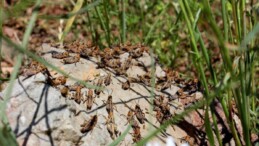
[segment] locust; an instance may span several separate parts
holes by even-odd
[[[115,121],[113,113],[111,113],[109,114],[108,112],[108,118],[106,118],[106,122],[108,133],[109,131],[110,136],[113,140],[117,137],[118,137],[119,134],[120,136],[120,133],[117,128],[117,124],[116,126]]]
[[[103,82],[103,78],[99,78],[97,82],[96,86],[98,86],[98,88],[94,90],[94,91],[96,95],[100,95],[101,91],[100,87],[102,86]]]
[[[110,84],[112,79],[111,78],[111,73],[107,73],[109,74],[105,77],[104,82],[105,86],[111,85]]]
[[[122,69],[124,68],[118,67],[117,68],[113,68],[114,72],[115,70],[115,75],[119,75],[117,76],[123,75],[127,76],[127,74],[126,70]]]
[[[40,72],[44,72],[48,69],[46,67],[38,62],[34,61],[32,61],[29,65],[21,70],[20,74],[23,74],[21,75],[26,76],[26,78],[30,77]]]
[[[107,61],[106,60],[106,65],[112,68],[119,68],[121,65],[120,59],[111,59]]]
[[[156,118],[159,123],[162,124],[167,120],[169,120],[172,116],[172,115],[170,111],[170,107],[168,103],[169,102],[165,102],[164,98],[165,97],[161,95],[159,98],[154,99],[154,111],[156,111]]]
[[[151,74],[149,72],[145,74],[140,76],[141,75],[137,75],[137,76],[140,80],[140,81],[146,85],[150,86],[151,82]]]
[[[129,109],[127,116],[127,123],[125,125],[129,123],[132,123],[134,119],[134,114],[131,109],[130,111]]]
[[[62,96],[67,97],[68,91],[69,90],[67,86],[65,86],[61,88],[60,91]]]
[[[52,58],[61,59],[63,59],[69,57],[69,53],[67,52],[53,52],[52,54]]]
[[[158,91],[162,91],[168,88],[171,88],[172,82],[173,81],[168,80],[164,82],[159,84],[156,84],[156,88]]]
[[[113,106],[114,106],[112,101],[112,97],[113,96],[109,95],[107,100],[106,103],[106,110],[108,114],[113,114]]]
[[[143,49],[139,48],[135,49],[130,52],[131,57],[134,58],[138,58],[142,56],[144,51]]]
[[[84,86],[78,83],[74,83],[76,84],[69,86],[69,90],[72,91],[76,91],[78,87],[79,88],[83,88]]]
[[[82,95],[81,92],[81,88],[78,86],[76,90],[76,93],[74,98],[76,103],[80,104],[82,99],[81,100]]]
[[[130,87],[130,83],[128,79],[126,82],[122,83],[122,89],[124,90],[128,90]]]
[[[80,61],[80,56],[81,55],[77,54],[76,55],[71,57],[65,58],[63,59],[63,63],[66,64],[71,64],[76,63]]]
[[[87,96],[86,103],[87,110],[91,110],[92,106],[94,102],[93,90],[91,89],[89,89],[88,92]]]
[[[66,82],[67,77],[63,76],[58,76],[60,77],[53,78],[50,76],[48,76],[47,79],[47,83],[48,83],[52,86],[64,85]]]
[[[132,123],[132,125],[131,125],[133,129],[133,133],[131,133],[133,138],[133,142],[135,142],[135,143],[141,140],[142,137],[141,136],[140,126],[139,126],[137,121],[135,120],[133,120]]]
[[[145,115],[141,108],[140,109],[140,105],[138,104],[136,104],[135,109],[135,114],[138,120],[141,124],[144,124],[145,120],[146,120]]]
[[[86,58],[90,58],[88,57],[93,55],[92,51],[93,52],[94,51],[90,48],[84,48],[86,49],[82,49],[80,53],[80,56]]]
[[[93,115],[95,116],[91,116],[91,118],[87,121],[86,121],[80,126],[82,127],[80,131],[82,132],[80,133],[86,133],[92,131],[95,126],[96,126],[98,119],[97,115]]]
[[[156,117],[157,121],[161,124],[163,123],[163,115],[164,117],[163,113],[162,113],[160,108],[155,107],[154,110],[155,112],[156,110]]]
[[[125,71],[131,67],[132,57],[128,57],[128,58],[124,63],[122,67],[124,71],[125,69]]]

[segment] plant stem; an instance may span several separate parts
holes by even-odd
[[[194,57],[196,60],[197,67],[200,78],[201,76],[201,81],[203,86],[205,89],[205,98],[208,98],[209,92],[209,91],[206,79],[204,72],[204,70],[202,66],[201,59],[197,46],[194,34],[193,28],[189,19],[187,18],[190,18],[192,22],[192,18],[188,17],[186,10],[184,6],[184,4],[182,0],[177,1],[179,2],[181,9],[184,15],[185,20],[189,31],[192,47],[194,53],[195,53]],[[212,129],[210,125],[208,109],[209,107],[208,101],[206,105],[205,123],[206,130],[209,140],[210,144],[213,145],[215,143],[214,140]],[[187,10],[188,12],[188,9]]]
[[[104,0],[104,10],[105,14],[104,12],[105,16],[104,14],[106,20],[105,23],[107,35],[107,42],[110,47],[111,45],[111,41],[110,30],[110,26],[108,25],[110,25],[108,11],[109,2],[108,4],[109,1],[108,0]]]
[[[3,12],[4,6],[4,0],[1,0],[0,5],[0,33],[1,37],[3,34],[3,29],[2,29],[4,18],[4,13],[3,15],[4,10]],[[0,39],[0,78],[2,74],[2,69],[1,65],[2,59],[2,36]],[[1,85],[1,80],[0,83]]]
[[[221,0],[221,4],[222,14],[223,19],[224,33],[224,40],[227,41],[228,41],[228,28],[227,15],[228,15],[226,11],[226,0]]]
[[[122,32],[121,36],[122,40],[123,45],[124,44],[126,39],[126,16],[125,12],[126,14],[125,9],[125,2],[123,2],[127,0],[121,0],[122,12],[121,18],[122,26],[121,28]]]

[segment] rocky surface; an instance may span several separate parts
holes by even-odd
[[[38,146],[43,146],[54,145],[61,146],[80,145],[84,146],[91,145],[107,145],[113,141],[107,129],[106,121],[108,116],[105,103],[109,95],[112,95],[114,107],[114,120],[117,127],[118,131],[123,132],[128,126],[126,116],[131,107],[133,110],[138,103],[144,112],[148,122],[144,124],[140,124],[141,136],[144,137],[151,131],[160,125],[156,118],[151,105],[151,88],[143,84],[137,83],[131,83],[129,90],[123,90],[121,86],[126,80],[125,76],[119,76],[115,75],[112,69],[96,69],[98,59],[91,57],[87,59],[80,58],[80,62],[73,64],[68,64],[64,65],[60,59],[55,59],[51,57],[51,52],[55,51],[60,52],[65,50],[51,47],[45,43],[42,47],[43,58],[56,66],[69,73],[70,75],[79,79],[86,80],[93,84],[97,82],[99,78],[103,78],[110,72],[112,81],[110,85],[106,86],[104,91],[100,93],[100,97],[95,97],[95,102],[90,110],[86,110],[86,103],[81,102],[80,105],[70,98],[75,94],[70,92],[67,97],[63,97],[59,90],[62,86],[53,87],[45,83],[47,77],[40,73],[28,78],[21,76],[16,80],[8,107],[6,111],[12,128],[16,135],[19,145]],[[166,136],[162,133],[152,140],[160,141],[163,145],[167,136],[173,136],[177,144],[181,143],[181,139],[187,135],[183,129],[175,125],[169,127],[166,131]],[[80,125],[91,118],[94,115],[98,115],[98,121],[92,131],[82,134]],[[167,98],[174,99],[176,93],[180,88],[176,86],[172,85],[162,92],[155,90],[156,96],[163,95]],[[172,114],[181,112],[184,106],[180,99],[170,100],[170,111]],[[145,74],[145,71],[139,66],[134,65],[127,70],[128,76],[133,77]],[[138,59],[133,61],[140,61],[149,67],[151,63],[151,59],[148,53],[144,52],[143,56]],[[132,145],[132,134],[127,135],[120,145]],[[156,65],[156,77],[162,77],[166,74],[157,63]],[[123,61],[130,55],[127,53],[120,55],[120,60]],[[86,98],[85,95],[89,89],[83,87],[82,92],[82,98]],[[75,81],[68,79],[65,85],[73,85]],[[50,73],[54,76],[60,76],[51,70]],[[197,98],[201,96],[199,93],[195,93]]]

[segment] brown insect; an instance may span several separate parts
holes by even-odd
[[[186,136],[185,136],[181,138],[180,137],[181,142],[185,142],[186,144],[186,142],[190,145],[192,146],[195,145],[195,139],[192,137],[188,135]]]
[[[43,72],[47,70],[47,68],[43,65],[38,62],[34,61],[31,62],[31,63],[24,68],[22,69],[21,70],[20,74],[22,74],[24,76],[29,77],[34,75],[40,72]]]
[[[94,90],[94,91],[96,95],[100,95],[101,92],[101,90],[102,92],[101,87],[103,83],[103,78],[99,78],[96,84],[96,86],[97,86],[99,87]]]
[[[76,63],[80,61],[80,56],[81,55],[77,54],[76,55],[71,57],[65,58],[63,59],[63,63],[66,64],[71,64]]]
[[[81,96],[82,98],[81,89],[79,85],[76,90],[75,97],[74,98],[76,103],[80,104],[82,99],[81,100]]]
[[[124,90],[128,90],[130,87],[130,83],[128,79],[126,82],[122,83],[122,89]]]
[[[178,98],[182,99],[186,97],[187,96],[184,92],[182,88],[180,89],[175,93],[178,95]]]
[[[168,80],[167,81],[156,85],[156,88],[160,91],[162,91],[168,88],[171,88],[172,82],[173,81]]]
[[[106,110],[108,114],[113,114],[113,108],[114,106],[112,101],[112,97],[113,96],[109,95],[107,100],[106,103]]]
[[[140,48],[135,48],[137,49],[133,49],[130,53],[130,56],[133,58],[138,58],[142,56],[143,56],[143,54],[144,50]]]
[[[156,111],[156,118],[159,123],[162,124],[167,120],[169,120],[172,116],[171,112],[170,111],[170,107],[167,101],[165,102],[164,96],[161,95],[159,98],[154,99],[154,111]]]
[[[116,68],[113,68],[114,72],[115,70],[115,75],[119,75],[117,76],[123,75],[127,76],[126,70],[122,70],[124,69],[120,67]]]
[[[79,88],[83,88],[84,86],[78,83],[74,83],[76,84],[69,86],[69,90],[72,91],[76,91],[78,87]]]
[[[134,119],[134,114],[132,110],[129,110],[127,116],[127,123],[125,125],[129,123],[132,123]]]
[[[163,113],[162,113],[160,108],[156,107],[155,106],[154,111],[156,111],[156,118],[157,120],[160,124],[163,123],[163,115],[164,117]]]
[[[67,97],[68,91],[69,90],[67,86],[65,86],[61,88],[60,91],[62,96]]]
[[[91,116],[90,120],[84,122],[81,126],[82,127],[80,131],[82,132],[80,133],[86,133],[93,130],[94,127],[96,126],[98,119],[97,115],[93,115],[95,116]]]
[[[119,68],[121,65],[120,59],[111,59],[107,61],[106,60],[106,65],[112,68]]]
[[[161,123],[162,124],[166,121],[170,119],[172,116],[171,112],[170,111],[170,106],[167,104],[163,104],[161,108],[161,113],[162,111],[163,117]]]
[[[118,56],[124,53],[124,51],[123,51],[118,47],[113,47],[112,51],[113,50],[112,54],[115,56]]]
[[[160,95],[159,98],[155,98],[153,101],[154,106],[160,108],[161,108],[161,107],[164,102],[164,98],[166,98],[162,95]],[[168,104],[167,102],[166,104]]]
[[[128,77],[128,81],[131,83],[137,83],[141,81],[137,78],[132,77]]]
[[[157,75],[156,80],[156,84],[160,84],[167,81],[167,77],[166,76],[162,76],[158,77]]]
[[[93,50],[90,48],[84,48],[86,49],[82,49],[80,53],[80,56],[84,58],[88,58],[93,55]]]
[[[93,90],[91,89],[89,89],[88,92],[86,102],[87,110],[91,110],[92,106],[94,102]]]
[[[52,54],[52,58],[61,59],[63,59],[69,57],[69,53],[67,52],[53,52]]]
[[[113,57],[111,49],[107,48],[105,48],[104,51],[99,54],[101,57],[102,58],[106,61],[104,62],[106,62],[111,59],[113,59]]]
[[[141,61],[140,63],[139,60],[136,64],[135,62],[134,65],[138,66],[144,70],[145,72],[149,72],[148,71],[149,66],[147,66]]]
[[[67,77],[63,76],[60,76],[56,78],[51,79],[53,78],[50,76],[48,76],[47,79],[47,83],[48,83],[52,86],[64,85],[66,82]]]
[[[133,132],[134,133],[131,133],[133,138],[133,142],[135,142],[135,143],[141,140],[142,137],[141,136],[140,126],[138,124],[136,120],[133,120],[132,124]]]
[[[124,63],[122,67],[124,71],[125,70],[126,71],[127,70],[131,67],[132,57],[128,57],[128,58]]]
[[[109,74],[105,77],[104,82],[105,86],[111,85],[110,84],[112,79],[111,78],[111,73],[107,73]]]
[[[83,48],[85,47],[83,42],[81,42],[77,40],[78,41],[75,41],[69,44],[64,46],[67,51],[74,53],[80,53]]]
[[[196,92],[198,91],[196,90],[199,90],[201,85],[200,81],[198,79],[195,79],[191,80],[185,83],[185,85],[184,90],[189,92],[187,93],[190,95]]]
[[[97,69],[101,68],[105,68],[106,66],[105,67],[105,62],[104,58],[100,58],[102,59],[98,60],[96,64],[97,64],[97,68],[96,66]]]
[[[141,124],[144,124],[145,120],[146,120],[145,115],[141,108],[140,109],[140,105],[138,104],[136,104],[135,109],[135,114],[138,120]]]
[[[160,99],[155,98],[153,101],[154,106],[157,107],[155,106],[159,107],[161,103],[159,100]]]
[[[108,118],[106,118],[106,122],[108,133],[109,131],[110,136],[113,140],[117,137],[118,137],[119,134],[120,136],[120,133],[117,128],[117,124],[116,126],[115,121],[113,114],[108,114]]]
[[[150,86],[151,82],[151,76],[150,72],[147,72],[146,74],[139,76],[141,75],[137,75],[140,81],[146,85]]]

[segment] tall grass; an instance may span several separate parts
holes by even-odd
[[[99,45],[110,46],[116,42],[116,38],[113,35],[112,29],[117,29],[120,33],[120,42],[123,43],[133,40],[146,43],[144,44],[154,47],[154,51],[163,63],[169,66],[174,66],[173,62],[183,53],[192,56],[192,62],[191,67],[196,69],[199,78],[202,84],[204,99],[200,101],[188,108],[182,113],[176,115],[141,140],[137,145],[142,145],[146,143],[153,137],[172,124],[175,124],[192,111],[201,108],[205,108],[205,128],[209,144],[212,145],[218,144],[223,146],[222,137],[220,133],[213,103],[219,102],[221,106],[236,145],[252,145],[250,138],[252,132],[258,131],[258,100],[256,97],[258,93],[258,77],[255,73],[258,65],[258,51],[254,48],[258,47],[258,38],[259,26],[256,15],[252,14],[253,10],[247,12],[245,0],[236,1],[234,0],[221,0],[219,4],[221,7],[218,14],[212,7],[216,2],[212,2],[208,0],[197,1],[185,0],[178,0],[178,2],[140,2],[133,3],[127,0],[107,1],[97,0],[87,4],[82,4],[75,10],[67,14],[58,16],[52,16],[40,15],[39,19],[71,19],[66,23],[69,27],[62,37],[65,38],[70,29],[76,20],[72,20],[75,16],[87,14],[85,20],[89,26],[88,30],[92,35],[92,39],[96,39]],[[29,22],[23,38],[22,45],[17,45],[4,36],[0,30],[1,38],[13,46],[21,53],[18,57],[18,61],[12,74],[9,87],[4,102],[1,102],[1,113],[4,113],[6,104],[10,96],[13,82],[17,75],[17,72],[21,64],[22,53],[52,68],[65,75],[70,76],[53,65],[48,63],[26,49],[30,35],[36,20],[38,12],[35,8]],[[206,45],[206,39],[208,39],[220,49],[220,54],[224,63],[216,69],[211,60],[213,53]],[[9,127],[7,139],[3,135],[4,128],[8,127],[8,122],[5,114],[1,114],[2,123],[0,139],[1,145],[9,140],[16,146],[15,138]],[[240,137],[236,122],[233,118],[233,108],[237,108],[238,114],[237,114],[241,121],[243,135]],[[119,144],[130,130],[130,125],[120,137],[110,145],[115,145]],[[183,48],[183,40],[177,34],[183,32],[187,36],[185,42],[190,48]],[[75,78],[71,78],[81,82],[86,86],[92,88],[96,88]],[[210,33],[209,38],[202,38],[202,33]],[[238,47],[232,50],[227,43]],[[40,0],[35,3],[36,9],[40,4]],[[111,3],[115,3],[119,6],[112,7]],[[223,24],[218,24],[218,19],[222,20]],[[203,23],[210,27],[204,29]],[[234,99],[236,107],[231,104]],[[87,12],[92,9],[95,11]],[[204,74],[208,71],[209,75]],[[77,0],[78,3],[83,1]],[[120,26],[117,25],[119,21]]]

